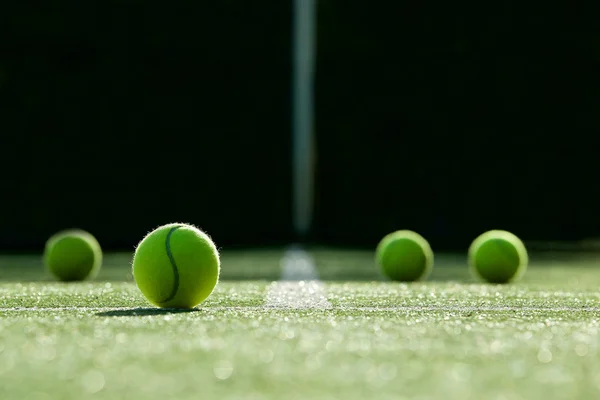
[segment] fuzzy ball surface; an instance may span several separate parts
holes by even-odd
[[[528,254],[525,245],[517,236],[510,232],[502,230],[492,230],[482,234],[474,240],[469,249],[469,265],[472,272],[475,276],[490,283],[495,283],[500,284],[518,281],[526,271],[528,263]]]
[[[100,269],[102,262],[102,251],[99,243],[93,235],[83,230],[75,229],[71,229],[58,232],[50,237],[46,243],[43,257],[45,266],[56,279],[66,282],[76,281],[80,281],[94,278]]]
[[[209,297],[218,283],[220,271],[220,259],[218,250],[212,240],[206,233],[191,225],[182,223],[174,223],[161,226],[148,234],[143,238],[136,248],[132,264],[133,275],[137,286],[150,303],[162,308],[178,308],[187,309],[195,307]]]
[[[408,282],[426,279],[432,270],[434,259],[434,254],[427,240],[417,233],[409,230],[400,230],[387,235],[381,240],[376,249],[376,261],[384,275],[395,281],[403,281]]]

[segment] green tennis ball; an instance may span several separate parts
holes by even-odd
[[[385,276],[393,280],[398,281],[414,281],[424,279],[430,274],[433,266],[434,257],[433,252],[429,244],[422,236],[415,232],[407,230],[400,230],[387,235],[381,240],[376,249],[376,261]]]
[[[150,303],[163,308],[182,308],[187,309],[195,307],[203,301],[211,294],[218,282],[220,270],[220,263],[219,252],[210,237],[205,233],[193,226],[181,223],[174,223],[162,226],[149,233],[137,246],[132,265],[133,273],[137,286]]]
[[[74,281],[80,281],[94,278],[97,274],[101,266],[102,260],[102,251],[100,245],[93,235],[85,231],[76,229],[72,229],[59,232],[49,238],[45,245],[44,256],[44,262],[46,267],[53,276],[58,279],[65,282]]]
[[[472,273],[476,276],[490,283],[507,283],[516,281],[520,279],[527,269],[528,259],[527,251],[522,241],[516,236],[509,232],[501,230],[492,230],[482,234],[474,240],[469,249],[469,263]]]

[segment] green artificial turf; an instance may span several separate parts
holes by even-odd
[[[223,254],[222,281],[211,297],[196,310],[179,312],[153,308],[146,302],[131,279],[128,254],[107,255],[104,268],[95,282],[64,284],[50,281],[37,256],[0,256],[0,400],[13,399],[183,399],[474,399],[499,400],[600,399],[600,265],[594,257],[552,254],[532,258],[532,266],[522,282],[509,285],[488,285],[471,279],[462,256],[440,256],[429,282],[403,284],[384,281],[375,267],[371,253],[319,250],[313,252],[327,302],[311,308],[284,308],[270,304],[270,297],[277,296],[280,250],[232,252]]]

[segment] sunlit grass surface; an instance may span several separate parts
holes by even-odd
[[[482,284],[471,279],[462,256],[440,255],[429,282],[403,284],[386,282],[377,271],[370,252],[315,250],[314,255],[329,307],[297,309],[275,308],[266,303],[279,278],[281,250],[232,252],[223,254],[222,281],[211,297],[196,310],[181,312],[152,308],[135,287],[129,269],[130,254],[107,255],[102,272],[94,282],[67,284],[53,282],[42,266],[38,256],[0,257],[0,399],[423,399],[600,399],[600,266],[595,257],[554,254],[532,257],[532,266],[522,282],[503,286]]]

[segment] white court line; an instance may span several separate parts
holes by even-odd
[[[341,311],[391,312],[422,311],[472,312],[509,311],[570,312],[600,312],[600,307],[538,307],[526,306],[522,307],[510,306],[463,307],[461,306],[407,306],[377,307],[367,306],[363,307],[359,306],[340,306],[334,307],[329,304],[326,308]],[[148,313],[154,311],[158,314],[162,311],[180,311],[175,309],[164,309],[148,307],[138,307],[134,308],[128,307],[78,307],[10,307],[0,308],[0,312],[11,312],[34,311],[44,312],[63,311],[117,312]],[[268,306],[219,306],[213,307],[209,306],[205,307],[200,306],[189,311],[271,311]],[[298,308],[294,305],[286,306],[279,306],[278,308],[296,309],[317,308],[324,308],[326,307],[308,307],[303,302]]]
[[[272,283],[268,288],[265,307],[272,308],[281,308],[298,309],[311,308],[328,309],[332,307],[327,298],[324,284],[318,280],[318,275],[313,258],[305,251],[298,247],[291,247],[284,255],[280,261],[281,269],[281,276],[280,281]]]

